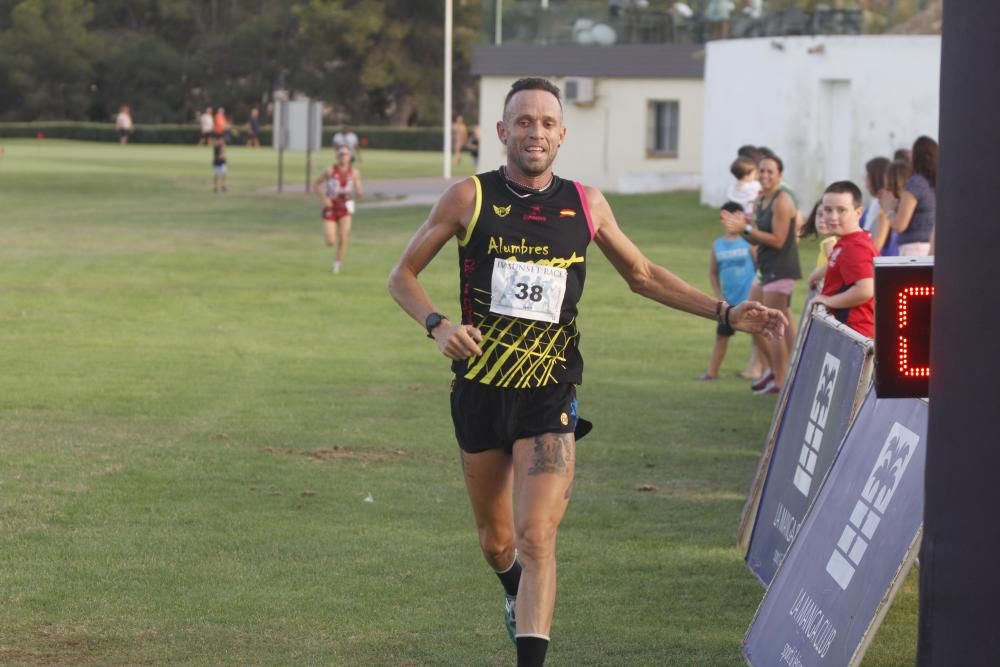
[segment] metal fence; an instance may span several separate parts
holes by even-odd
[[[732,11],[726,20],[711,12],[709,2],[689,2],[690,13],[678,10],[668,11],[660,5],[653,7],[631,0],[613,2],[542,2],[538,0],[493,0],[483,3],[482,28],[483,41],[494,44],[624,44],[701,43],[714,39],[800,35],[855,35],[864,33],[864,17],[861,10],[820,7],[813,10],[789,8],[754,15],[748,12]]]

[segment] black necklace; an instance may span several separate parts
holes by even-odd
[[[542,188],[532,188],[520,183],[509,176],[505,168],[502,165],[499,169],[501,175],[504,179],[507,188],[511,193],[520,198],[525,198],[534,195],[543,194],[551,187],[554,182],[554,175],[550,175],[550,179]],[[517,188],[527,192],[518,192]]]

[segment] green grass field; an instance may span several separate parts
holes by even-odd
[[[37,665],[510,665],[514,654],[501,622],[502,590],[480,556],[450,427],[447,362],[386,294],[386,276],[428,208],[360,209],[343,273],[330,275],[314,198],[273,196],[261,190],[275,181],[275,155],[269,150],[230,149],[230,193],[212,195],[208,149],[8,140],[0,170],[0,663]],[[748,356],[748,337],[736,336],[718,382],[692,382],[708,362],[715,325],[634,297],[595,248],[580,318],[587,379],[579,391],[581,410],[597,427],[580,445],[574,496],[559,539],[560,586],[549,663],[559,665],[741,665],[740,642],[763,593],[734,545],[739,516],[773,410],[774,399],[754,396],[736,375]],[[716,215],[690,194],[610,197],[623,227],[650,257],[706,290],[709,242],[720,234]],[[916,639],[916,578],[911,575],[863,664],[878,666],[914,664]],[[366,178],[433,176],[440,172],[439,155],[370,151],[362,166]],[[446,313],[457,308],[455,251],[448,247],[425,274],[425,283]],[[287,170],[301,181],[302,156],[288,156]],[[802,244],[803,266],[811,266],[816,244]]]

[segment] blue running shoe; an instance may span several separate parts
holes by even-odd
[[[505,593],[505,600],[504,623],[507,631],[512,641],[516,643],[516,619],[515,615],[516,605],[516,596],[512,596]]]

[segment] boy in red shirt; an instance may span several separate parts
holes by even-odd
[[[839,181],[832,184],[826,189],[822,198],[822,210],[830,231],[839,238],[831,253],[821,295],[815,297],[813,304],[823,304],[836,319],[869,338],[874,338],[874,257],[880,255],[870,236],[861,228],[862,198],[860,189],[851,181]]]

